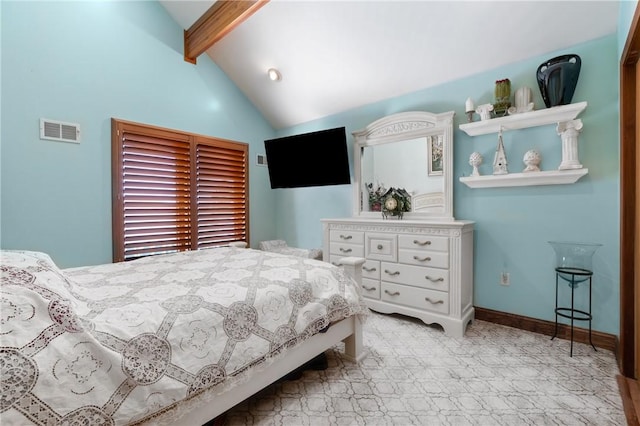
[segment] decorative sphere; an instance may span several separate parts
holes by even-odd
[[[539,165],[541,161],[541,157],[539,153],[535,150],[528,150],[524,156],[523,161],[526,166],[525,171],[539,171]]]
[[[483,159],[482,155],[478,152],[474,152],[470,155],[469,160],[469,165],[476,167],[482,164],[483,160]]]

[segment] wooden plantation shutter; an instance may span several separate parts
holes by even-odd
[[[247,183],[248,147],[244,145],[245,150],[239,150],[237,144],[221,142],[215,145],[206,143],[198,138],[196,150],[196,182],[197,224],[196,247],[202,248],[224,244],[235,241],[247,241],[248,226],[247,222],[248,212],[248,204]]]
[[[124,244],[124,260],[146,255],[185,250],[190,246],[190,175],[189,142],[182,140],[174,140],[124,131],[122,137],[122,189]]]
[[[130,260],[142,256],[224,245],[234,241],[248,241],[248,144],[222,140],[166,129],[113,119],[112,124],[113,244],[114,261]]]

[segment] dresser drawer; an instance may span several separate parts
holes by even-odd
[[[347,243],[354,244],[363,244],[364,240],[364,232],[359,231],[330,230],[330,241],[335,242]]]
[[[330,242],[330,255],[338,255],[343,257],[350,256],[360,257],[364,257],[364,250],[362,245],[344,243],[334,242]]]
[[[399,262],[414,265],[418,265],[441,268],[448,269],[449,267],[449,258],[448,253],[441,252],[425,251],[416,250],[400,249],[398,257],[399,258]]]
[[[444,314],[448,314],[449,300],[449,294],[445,292],[400,285],[398,284],[383,282],[381,288],[381,293],[380,297],[382,301],[409,306],[415,308]]]
[[[423,250],[449,252],[449,237],[439,237],[419,235],[401,235],[398,236],[398,245],[400,249],[406,249]]]
[[[381,262],[381,280],[423,288],[440,290],[445,292],[449,290],[449,271],[441,269],[389,263]]]
[[[380,280],[380,262],[375,260],[371,260],[367,259],[362,266],[362,277],[365,278]]]
[[[396,235],[379,233],[366,233],[365,238],[365,248],[366,254],[365,256],[367,259],[382,260],[394,262],[397,261],[397,240]]]
[[[363,278],[362,281],[362,293],[364,297],[375,299],[379,300],[381,292],[380,288],[381,286],[380,281]]]

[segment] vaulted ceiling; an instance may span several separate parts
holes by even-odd
[[[618,1],[402,1],[270,0],[224,34],[205,53],[227,74],[277,130],[371,103],[434,86],[525,59],[562,49],[617,32]],[[209,0],[159,0],[180,26],[187,30],[216,2]],[[266,74],[269,68],[277,68],[283,77],[279,82],[271,81]]]

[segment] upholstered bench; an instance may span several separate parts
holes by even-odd
[[[287,245],[286,241],[282,240],[269,240],[267,241],[261,241],[259,244],[259,249],[264,251],[268,251],[291,255],[296,256],[322,260],[322,249],[307,249],[291,247]]]

